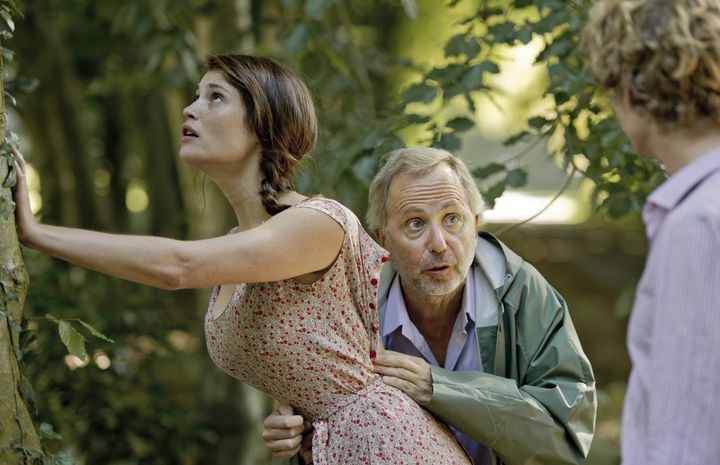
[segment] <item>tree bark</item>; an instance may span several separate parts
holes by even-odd
[[[32,452],[39,454],[42,449],[30,416],[19,391],[19,384],[21,377],[18,354],[21,354],[19,332],[29,280],[20,251],[15,226],[11,187],[7,181],[10,169],[8,156],[0,156],[0,242],[0,427],[0,463],[8,465],[17,465],[30,463],[29,456]],[[4,140],[6,127],[2,82],[0,78],[0,140]],[[0,58],[0,75],[2,75],[2,62]]]

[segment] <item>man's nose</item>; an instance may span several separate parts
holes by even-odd
[[[429,250],[434,253],[439,253],[444,251],[447,247],[446,238],[445,240],[443,228],[438,227],[434,227],[430,230],[429,245]]]

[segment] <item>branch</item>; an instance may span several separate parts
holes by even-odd
[[[542,209],[532,216],[521,222],[507,226],[496,233],[497,236],[500,236],[505,233],[518,227],[528,223],[535,219],[547,211],[552,204],[565,192],[570,185],[573,179],[576,169],[573,167],[566,180],[566,181],[560,190]]]

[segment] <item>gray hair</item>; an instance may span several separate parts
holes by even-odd
[[[383,165],[370,184],[368,199],[368,208],[366,218],[370,230],[375,231],[384,227],[386,219],[386,204],[390,185],[393,178],[400,173],[412,173],[419,174],[428,172],[443,162],[458,176],[464,190],[466,200],[472,212],[481,215],[484,204],[476,184],[464,161],[445,150],[427,147],[412,147],[394,150],[383,156]]]

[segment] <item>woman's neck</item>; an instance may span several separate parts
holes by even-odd
[[[271,217],[263,206],[260,194],[261,184],[263,178],[260,168],[260,152],[245,157],[238,165],[220,167],[216,172],[208,173],[230,204],[237,218],[239,230],[246,230],[258,226]]]
[[[261,187],[263,176],[260,167],[260,154],[259,152],[244,159],[237,169],[224,169],[214,174],[213,179],[229,202],[235,214],[238,224],[237,230],[242,231],[257,227],[272,217],[266,210],[262,202]],[[292,206],[303,200],[306,197],[292,190],[278,195],[278,203]]]

